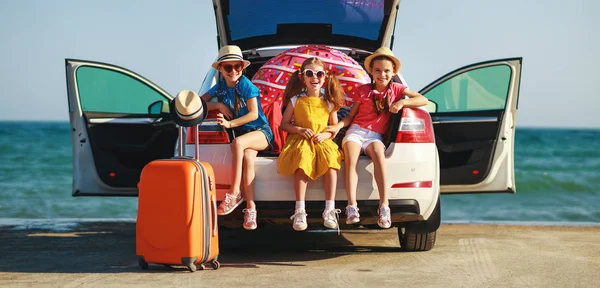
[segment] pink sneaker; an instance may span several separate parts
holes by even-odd
[[[255,230],[257,227],[257,213],[256,209],[248,209],[246,208],[241,211],[245,214],[244,217],[243,227],[247,230]]]
[[[243,198],[240,191],[237,196],[227,193],[225,194],[225,198],[219,205],[217,210],[217,214],[221,216],[230,214],[233,210],[243,202]]]
[[[355,206],[349,205],[346,208],[346,224],[354,224],[360,222],[360,214],[358,213],[359,209]]]
[[[377,223],[379,227],[386,229],[391,227],[391,212],[389,207],[385,205],[381,205],[379,209],[378,210],[379,218]]]

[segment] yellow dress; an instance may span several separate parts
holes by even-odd
[[[331,168],[339,170],[341,166],[342,155],[336,143],[329,138],[319,144],[298,134],[288,134],[286,138],[286,142],[278,159],[278,169],[281,174],[294,174],[297,169],[303,169],[306,175],[313,180],[323,175]],[[294,125],[312,129],[315,133],[320,133],[328,126],[329,112],[329,103],[325,100],[319,97],[298,96],[294,108]]]

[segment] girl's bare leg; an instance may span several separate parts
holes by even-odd
[[[382,228],[386,229],[391,227],[391,213],[387,196],[387,170],[385,164],[384,166],[385,157],[384,153],[385,147],[382,142],[374,142],[365,149],[366,153],[373,160],[375,179],[379,191],[380,203],[378,211],[379,217],[377,224]]]
[[[341,211],[340,209],[335,209],[335,200],[337,177],[337,170],[329,168],[324,175],[325,203],[326,204],[322,216],[324,220],[324,226],[331,229],[338,229],[338,233],[339,231],[338,216]]]
[[[354,142],[349,141],[343,144],[344,155],[345,179],[346,192],[348,201],[348,205],[357,207],[356,194],[358,181],[357,170],[357,163],[360,155],[361,149],[360,145]]]
[[[231,184],[230,192],[225,194],[225,197],[217,209],[217,215],[227,215],[233,211],[236,207],[240,205],[243,200],[241,196],[240,190],[244,190],[246,194],[247,203],[247,207],[251,208],[255,207],[254,198],[254,189],[253,185],[246,185],[241,189],[241,185],[243,172],[249,174],[244,177],[246,183],[254,183],[255,174],[254,171],[254,161],[257,151],[266,149],[269,146],[265,136],[261,131],[253,131],[238,137],[231,143],[232,157],[232,163],[233,181]],[[255,150],[254,154],[245,155],[245,150]],[[245,171],[241,171],[244,165],[244,157],[247,158],[246,162],[252,162],[245,165]],[[255,229],[256,225],[244,226],[248,229]],[[255,218],[255,211],[253,208],[254,214],[252,218]]]
[[[296,197],[296,206],[294,214],[289,218],[292,220],[292,226],[294,230],[299,231],[304,231],[307,227],[307,222],[305,209],[304,204],[307,187],[308,177],[305,173],[303,169],[296,169],[294,176],[294,185]]]
[[[232,155],[232,162],[233,182],[232,182],[230,194],[237,195],[240,193],[239,188],[241,184],[244,153],[245,149],[251,149],[257,151],[262,151],[268,147],[268,143],[264,134],[260,131],[253,131],[235,138],[231,145]],[[253,201],[253,192],[250,196],[246,195],[246,201]],[[249,182],[254,182],[254,176],[250,179],[249,177]],[[254,165],[252,165],[252,172],[254,175]],[[246,186],[244,190],[248,190]]]
[[[374,174],[376,183],[378,188],[380,200],[380,205],[384,204],[389,207],[389,203],[387,195],[387,169],[385,165],[385,154],[384,156],[385,146],[380,142],[372,142],[365,150],[366,154],[372,159],[374,167]]]
[[[244,189],[244,193],[246,198],[246,208],[251,209],[255,209],[256,207],[254,200],[254,195],[255,173],[255,162],[258,151],[251,149],[247,149],[244,151],[243,166],[243,177],[244,181],[243,185]]]
[[[297,169],[295,172],[294,177],[294,185],[296,197],[296,201],[305,201],[305,197],[307,188],[308,176],[303,172],[305,171],[301,169]]]
[[[336,189],[337,177],[337,170],[330,168],[324,175],[324,181],[325,199],[328,200],[335,200]]]
[[[233,157],[233,165],[234,181],[232,184],[232,189],[239,189],[243,177],[244,183],[243,189],[246,199],[246,209],[243,209],[244,217],[243,227],[248,230],[253,230],[257,228],[257,215],[256,206],[254,200],[254,188],[255,172],[254,167],[256,156],[259,150],[263,150],[268,147],[268,143],[264,134],[260,131],[253,131],[236,138],[233,142],[231,146]]]

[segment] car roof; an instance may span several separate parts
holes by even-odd
[[[393,32],[400,0],[305,0],[301,1],[277,0],[250,1],[244,0],[213,0],[217,25],[219,47],[226,45],[237,45],[243,50],[248,50],[272,46],[314,44],[346,47],[360,49],[372,52],[382,46],[389,46],[390,39]]]

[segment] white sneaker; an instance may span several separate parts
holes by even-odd
[[[307,229],[307,221],[306,217],[307,215],[304,209],[295,209],[295,214],[290,217],[291,220],[293,220],[293,229],[297,231],[302,231]]]
[[[324,220],[324,226],[331,229],[337,229],[338,225],[339,213],[341,213],[341,209],[328,209],[330,210],[325,210],[322,215],[322,216]]]
[[[378,210],[379,218],[377,223],[379,227],[386,229],[391,227],[391,213],[390,208],[385,205],[381,205],[379,209]]]
[[[360,222],[360,214],[357,212],[359,211],[358,207],[350,205],[349,204],[346,208],[346,224],[354,224]]]

